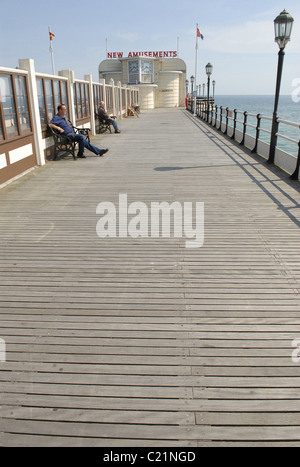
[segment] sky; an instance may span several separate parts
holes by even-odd
[[[179,57],[186,62],[188,78],[195,73],[196,22],[205,39],[199,41],[198,62],[198,84],[206,83],[205,66],[210,61],[214,67],[212,79],[216,80],[216,93],[220,95],[253,94],[273,94],[275,90],[278,46],[274,41],[274,19],[285,8],[295,19],[291,42],[287,45],[282,85],[282,94],[295,93],[295,83],[300,84],[300,0],[254,0],[250,2],[238,0],[162,0],[143,1],[131,0],[114,0],[109,2],[100,0],[26,0],[0,0],[0,66],[15,68],[21,58],[34,58],[36,71],[44,73],[51,73],[51,61],[48,30],[49,25],[55,35],[53,45],[56,70],[69,69],[74,70],[76,78],[81,79],[87,74],[93,74],[93,81],[98,81],[98,64],[106,58],[106,38],[109,52],[124,52],[124,57],[131,51],[177,51],[177,40],[179,36]]]

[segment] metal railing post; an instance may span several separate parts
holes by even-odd
[[[270,153],[269,158],[267,162],[270,164],[274,164],[275,160],[275,154],[277,146],[277,141],[278,139],[277,134],[279,130],[279,120],[277,116],[273,121],[272,128],[271,138],[270,147]]]
[[[244,145],[245,141],[246,132],[247,126],[247,121],[248,113],[246,110],[244,113],[243,131],[243,137],[241,143],[240,141],[240,145]]]
[[[234,109],[234,120],[233,133],[231,137],[232,140],[234,140],[236,135],[236,129],[237,121],[236,123],[237,117],[237,109]]]
[[[212,126],[213,119],[213,115],[215,111],[215,106],[212,106],[211,116],[210,125]]]
[[[215,122],[213,126],[216,128],[218,113],[218,107],[216,104],[215,109]]]
[[[226,111],[226,125],[224,133],[226,136],[228,133],[228,121],[229,113],[229,109],[227,106]]]
[[[220,106],[220,125],[218,129],[218,130],[222,131],[222,127],[223,111],[223,106]]]
[[[258,114],[257,117],[256,135],[255,145],[252,151],[250,152],[254,153],[257,153],[258,144],[260,133],[260,128],[262,115],[260,114]]]

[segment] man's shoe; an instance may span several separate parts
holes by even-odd
[[[100,157],[107,153],[109,151],[108,147],[107,149],[104,149],[100,151],[99,156]]]
[[[115,131],[115,134],[120,134],[121,132],[122,131],[119,130]]]
[[[80,158],[85,158],[87,157],[83,154],[78,154],[77,157]]]

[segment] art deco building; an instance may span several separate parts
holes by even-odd
[[[108,54],[109,58],[101,62],[99,66],[99,79],[105,79],[108,84],[112,78],[116,84],[120,81],[124,85],[134,85],[139,87],[140,107],[145,109],[179,107],[185,105],[185,97],[186,65],[184,61],[178,58],[176,52],[130,52],[126,58],[123,58],[123,53]]]

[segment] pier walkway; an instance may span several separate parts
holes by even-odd
[[[111,150],[103,159],[88,153],[88,159],[73,161],[71,156],[37,169],[0,191],[1,260],[0,265],[0,338],[6,342],[6,361],[0,364],[0,446],[7,446],[262,446],[300,446],[300,367],[293,341],[300,338],[300,301],[299,182],[292,182],[278,169],[266,166],[261,160],[182,109],[144,111],[139,119],[126,119],[121,124],[122,134],[93,137],[93,143]],[[98,238],[96,231],[98,202],[109,201],[118,205],[119,194],[128,194],[128,202],[201,202],[205,202],[205,243],[201,249],[186,249],[185,238]]]

